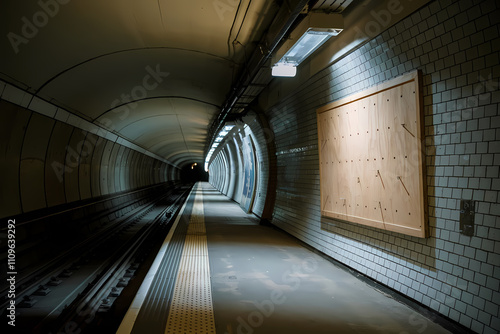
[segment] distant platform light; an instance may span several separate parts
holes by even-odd
[[[214,142],[206,157],[205,162],[204,168],[207,173],[208,171],[208,165],[213,154],[218,146],[223,140],[226,135],[233,129],[234,125],[227,125],[223,127],[223,128],[218,134],[216,138],[215,137]]]

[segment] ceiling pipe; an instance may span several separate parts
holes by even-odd
[[[275,18],[271,24],[267,32],[256,47],[246,66],[247,68],[241,75],[231,94],[222,107],[221,111],[217,117],[212,123],[208,133],[208,138],[210,138],[205,148],[205,156],[212,145],[216,135],[224,124],[228,115],[236,103],[262,67],[269,58],[275,49],[285,36],[294,23],[297,18],[304,8],[310,1],[308,0],[285,0],[281,6]]]

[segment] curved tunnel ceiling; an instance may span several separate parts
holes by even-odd
[[[0,56],[0,79],[10,83],[98,125],[159,156],[180,167],[196,162],[201,163],[208,138],[209,127],[221,112],[223,106],[237,89],[237,78],[250,73],[244,62],[250,62],[256,46],[266,32],[275,28],[272,23],[285,19],[280,14],[287,12],[291,16],[292,7],[308,1],[224,0],[143,0],[139,1],[125,0],[48,0],[28,1],[6,0],[0,2]],[[312,10],[335,11],[342,12],[353,0],[309,1],[315,4]]]
[[[278,9],[274,2],[262,0],[169,1],[165,0],[130,1],[117,0],[99,1],[46,0],[27,2],[10,0],[1,2],[0,27],[4,37],[0,42],[2,61],[0,65],[0,78],[103,127],[160,156],[179,166],[202,161],[208,127],[227,97],[245,59],[270,23]]]

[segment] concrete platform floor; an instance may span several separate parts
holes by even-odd
[[[207,183],[202,183],[204,207],[215,323],[217,333],[355,333],[451,333],[428,318],[356,277],[352,274],[305,247],[294,238],[274,228],[260,225],[257,217],[243,212],[239,205],[220,193]]]

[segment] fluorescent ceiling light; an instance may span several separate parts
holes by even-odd
[[[338,33],[343,29],[319,29],[309,28],[298,40],[285,54],[280,60],[279,63],[288,63],[297,66],[305,59],[316,50],[326,42],[330,37],[338,35]]]
[[[296,68],[297,67],[292,64],[288,63],[277,63],[272,68],[272,76],[287,77],[294,77],[296,74]]]
[[[309,13],[297,26],[290,34],[289,38],[279,49],[273,57],[273,65],[272,72],[273,76],[294,76],[296,71],[296,67],[310,55],[327,41],[330,37],[338,35],[343,29],[343,19],[341,14]],[[278,74],[279,73],[284,73],[284,75]]]
[[[218,146],[223,140],[225,136],[229,133],[234,126],[235,125],[227,125],[223,127],[223,128],[218,134],[214,141],[211,148],[207,154],[205,161],[204,167],[205,171],[208,171],[208,164],[215,150]]]

